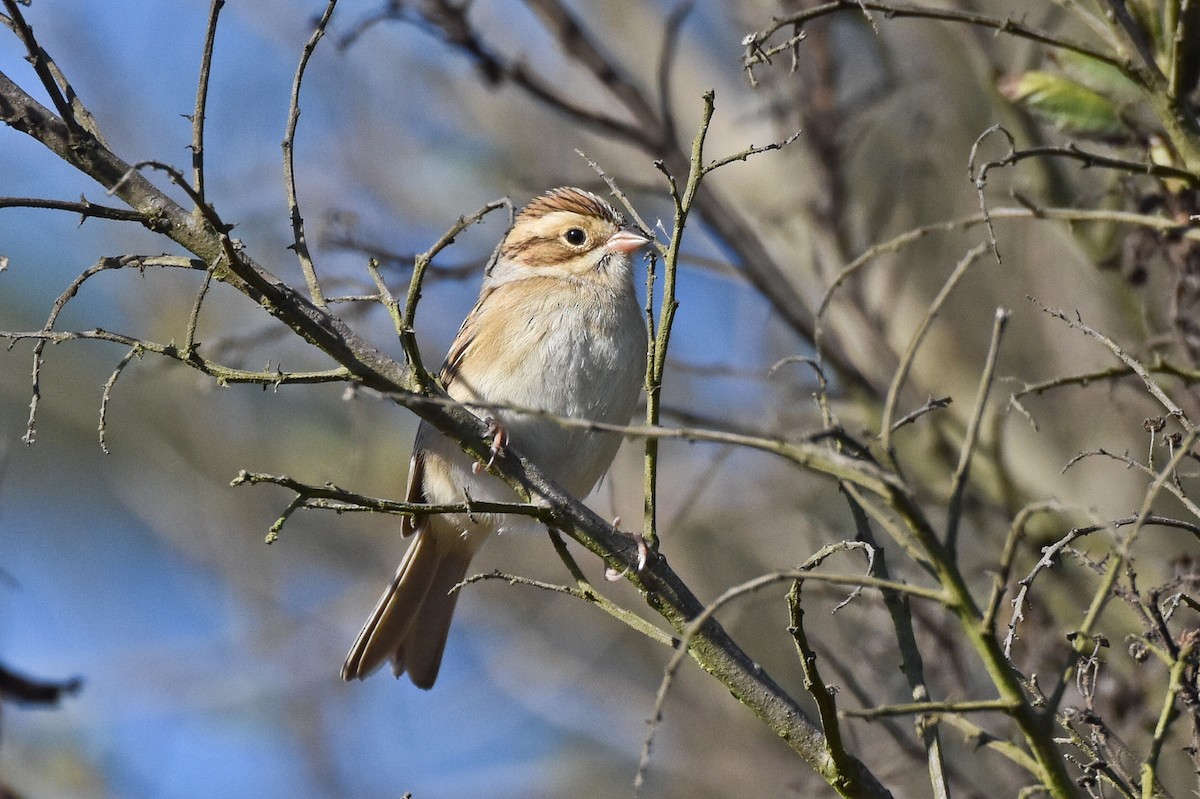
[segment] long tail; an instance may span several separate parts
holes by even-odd
[[[427,517],[400,563],[395,578],[380,599],[349,652],[341,673],[344,680],[364,679],[390,658],[396,678],[405,673],[418,688],[431,688],[437,677],[458,593],[450,590],[464,579],[471,559],[481,541],[464,537],[442,518]]]

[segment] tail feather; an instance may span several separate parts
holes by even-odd
[[[426,690],[433,685],[438,673],[457,597],[451,589],[463,580],[477,544],[440,519],[430,518],[421,526],[399,566],[395,578],[380,599],[349,652],[341,673],[344,680],[364,679],[390,658],[397,678],[406,672],[415,685]]]
[[[397,677],[406,670],[415,686],[424,689],[430,689],[437,678],[459,592],[451,590],[465,578],[469,563],[469,553],[464,557],[448,557],[443,560],[418,612],[418,622],[412,625],[393,659],[393,669]]]

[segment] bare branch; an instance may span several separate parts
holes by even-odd
[[[1017,149],[1013,148],[1002,158],[982,164],[974,174],[975,180],[986,182],[987,172],[993,169],[1007,167],[1031,158],[1054,158],[1078,161],[1081,169],[1100,168],[1123,172],[1133,176],[1145,176],[1165,180],[1179,180],[1191,187],[1200,186],[1200,175],[1186,169],[1149,161],[1139,162],[1085,150],[1073,142],[1058,146],[1040,146]]]
[[[295,510],[309,509],[330,510],[338,513],[353,512],[368,512],[400,515],[458,513],[494,513],[526,516],[548,522],[553,518],[553,510],[545,505],[533,503],[513,503],[467,500],[463,503],[433,504],[402,502],[363,495],[343,489],[331,483],[318,486],[301,482],[284,475],[273,475],[243,470],[229,483],[233,487],[266,483],[280,486],[294,492],[295,496],[283,513],[270,529],[266,542],[273,543],[287,520]]]
[[[928,331],[951,292],[969,269],[982,255],[987,250],[987,245],[975,245],[957,264],[930,305],[912,336],[889,386],[880,422],[880,446],[886,452],[891,453],[892,449],[891,438],[894,427],[894,419],[900,391],[907,378],[918,351]]]
[[[748,71],[757,63],[769,63],[769,57],[791,45],[801,34],[797,33],[783,45],[766,50],[764,46],[776,32],[784,28],[798,30],[807,23],[820,17],[845,11],[860,12],[879,12],[889,19],[910,18],[937,20],[976,26],[1081,54],[1124,71],[1128,68],[1123,59],[1067,38],[1056,37],[1008,17],[1002,18],[949,8],[930,7],[898,2],[870,2],[866,0],[835,0],[797,13],[774,17],[770,25],[746,37],[743,41],[749,51],[743,65]]]
[[[18,674],[3,664],[0,664],[0,699],[30,705],[44,706],[57,704],[63,697],[76,694],[83,686],[82,678],[76,677],[63,681],[51,681],[32,678]]]
[[[1084,324],[1078,315],[1073,319],[1060,309],[1049,308],[1030,296],[1028,299],[1049,315],[1066,322],[1069,327],[1079,330],[1103,344],[1113,355],[1119,359],[1140,378],[1151,395],[1160,402],[1170,415],[1176,419],[1186,431],[1191,431],[1193,426],[1183,410],[1173,401],[1151,376],[1145,366],[1128,354],[1114,342],[1106,336]]]
[[[892,424],[891,429],[893,433],[900,428],[916,421],[925,415],[934,411],[946,408],[952,403],[952,399],[949,395],[944,397],[931,398],[923,404]]]
[[[997,699],[993,700],[946,701],[920,702],[882,706],[855,710],[843,710],[844,716],[874,720],[891,716],[900,716],[930,714],[952,714],[956,715],[993,712],[1008,713],[1015,707],[1010,701]]]
[[[310,59],[317,45],[322,39],[338,0],[329,0],[310,37],[305,45],[293,79],[286,130],[282,145],[284,158],[284,174],[293,233],[293,249],[297,256],[308,287],[310,298],[316,307],[325,308],[326,302],[307,243],[303,219],[300,212],[296,189],[294,162],[294,144],[300,113],[299,98],[302,82]]]
[[[1116,366],[1079,374],[1055,377],[1039,382],[1026,384],[1011,396],[1018,400],[1029,395],[1039,395],[1054,389],[1068,387],[1082,387],[1094,384],[1118,380],[1137,375],[1136,371],[1128,366]],[[1181,367],[1157,358],[1152,362],[1143,366],[1148,373],[1164,375],[1180,379],[1184,384],[1190,386],[1200,382],[1200,370]]]
[[[195,107],[192,118],[193,139],[191,147],[192,151],[193,186],[197,195],[203,202],[205,197],[204,142],[208,91],[218,22],[225,0],[211,0],[206,27],[205,40],[197,84]]]
[[[502,207],[508,208],[511,226],[513,210],[512,203],[506,198],[487,203],[473,214],[461,216],[428,250],[415,257],[403,314],[398,316],[399,305],[394,301],[388,306],[410,366],[410,377],[423,388],[430,382],[429,375],[422,363],[416,343],[414,326],[417,304],[421,296],[422,283],[426,272],[434,257],[450,245],[463,230],[481,221],[487,214]],[[380,277],[376,277],[376,284],[386,304],[390,296]],[[498,253],[498,249],[493,255],[493,262]]]
[[[981,422],[994,379],[1000,344],[1010,313],[1007,309],[998,308],[995,315],[991,339],[985,365],[981,375],[975,404],[961,450],[959,461],[953,477],[951,495],[947,509],[946,543],[947,551],[952,559],[956,556],[957,550],[958,531],[961,521],[963,499],[967,486],[971,463],[977,446]]]
[[[28,24],[19,8],[19,0],[2,0],[8,12],[12,28],[27,50],[28,60],[32,65],[43,87],[49,95],[63,123],[74,138],[87,137],[99,138],[97,126],[89,111],[82,104],[74,90],[53,60],[35,39],[32,28]]]
[[[1181,225],[1178,220],[1160,216],[1105,209],[1081,209],[1057,207],[989,208],[987,213],[920,226],[873,245],[849,262],[837,274],[821,298],[816,311],[818,319],[824,317],[835,293],[848,279],[884,254],[898,252],[907,246],[932,234],[966,230],[981,224],[988,224],[990,220],[1005,219],[1073,222],[1108,222],[1129,224],[1196,241],[1200,240],[1200,229],[1194,225]]]
[[[650,721],[650,727],[644,742],[634,786],[636,796],[643,785],[657,726],[661,720],[666,698],[676,673],[693,646],[696,633],[711,621],[716,612],[735,599],[785,581],[821,580],[825,579],[836,584],[846,584],[892,590],[941,602],[946,600],[940,592],[907,584],[881,580],[865,576],[830,575],[826,577],[812,571],[831,555],[841,551],[865,548],[864,544],[845,541],[828,545],[807,560],[800,568],[764,575],[728,589],[719,597],[700,611],[681,632],[681,639],[676,653],[665,667]],[[850,780],[854,777],[853,772],[838,772],[841,767],[858,767],[856,762],[852,758],[842,763],[827,761],[811,764],[828,780],[839,774]]]
[[[79,214],[82,221],[87,218],[97,218],[121,221],[131,221],[140,223],[153,229],[149,219],[140,213],[127,209],[95,204],[82,197],[78,202],[38,198],[0,197],[0,208],[15,208],[20,207],[66,211]]]
[[[107,410],[112,391],[120,375],[133,358],[141,356],[143,349],[138,345],[134,345],[118,364],[104,385],[101,397],[100,410],[98,428],[99,443],[101,450],[105,455],[110,453],[106,440]]]

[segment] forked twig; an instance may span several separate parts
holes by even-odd
[[[682,632],[676,652],[663,669],[663,676],[658,689],[634,782],[635,795],[639,794],[644,783],[657,726],[661,721],[666,698],[678,670],[689,653],[692,638],[722,607],[736,599],[779,583],[811,580],[827,582],[837,585],[849,585],[857,588],[870,587],[943,603],[946,599],[942,592],[905,583],[858,575],[825,575],[811,571],[836,552],[870,548],[861,542],[843,541],[827,545],[807,560],[799,568],[767,574],[728,589],[693,618]]]
[[[1168,396],[1163,388],[1153,379],[1145,366],[1128,354],[1110,338],[1085,324],[1077,314],[1073,319],[1063,310],[1049,307],[1032,297],[1027,298],[1047,314],[1064,322],[1071,328],[1078,330],[1100,342],[1140,378],[1149,393],[1162,404],[1170,416],[1175,418],[1185,431],[1192,432],[1193,426],[1185,412]]]

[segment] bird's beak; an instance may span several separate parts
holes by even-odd
[[[651,239],[633,230],[627,229],[621,229],[610,237],[604,247],[610,251],[625,254],[631,253],[651,242]]]

